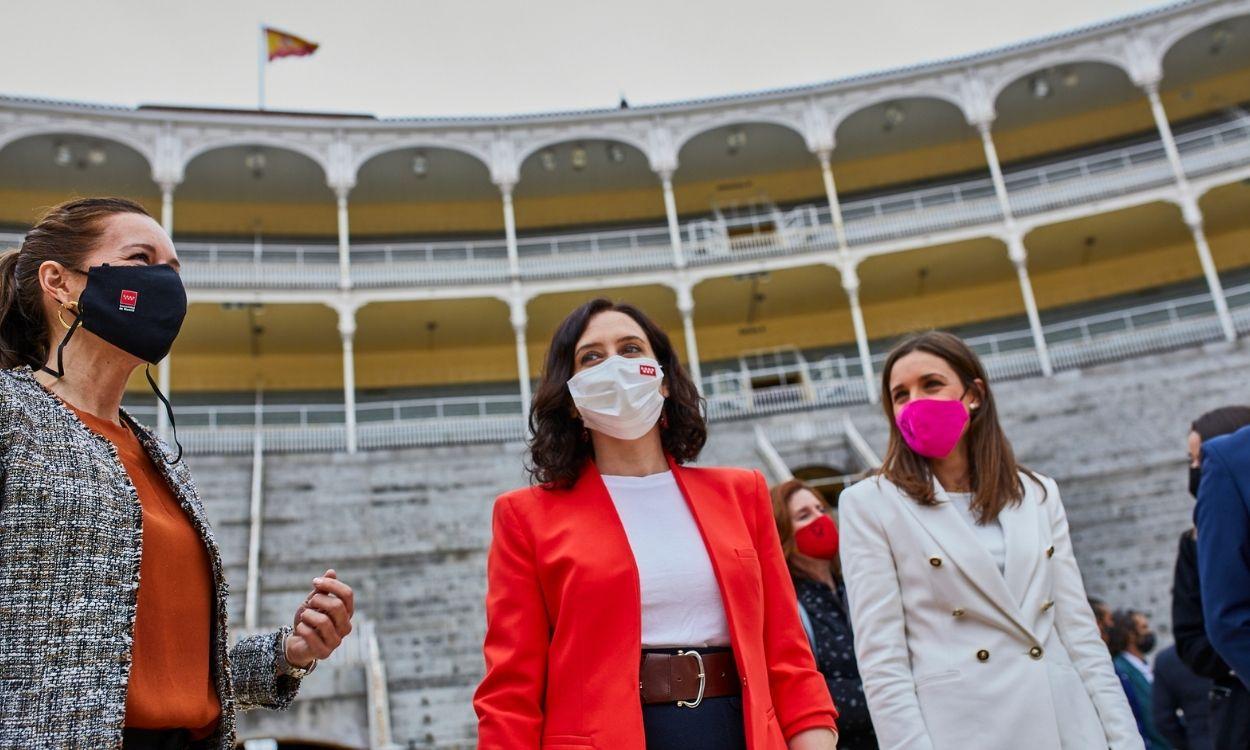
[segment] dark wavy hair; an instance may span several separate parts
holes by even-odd
[[[574,485],[587,460],[593,457],[593,443],[584,437],[585,429],[567,387],[567,381],[572,377],[577,343],[592,318],[603,312],[618,312],[629,316],[641,327],[663,371],[669,394],[662,409],[667,427],[662,429],[661,439],[664,451],[680,464],[695,460],[705,444],[707,432],[703,411],[704,402],[691,378],[680,362],[667,334],[638,308],[630,304],[597,297],[573,310],[558,327],[548,349],[541,381],[533,398],[529,419],[531,435],[527,469],[533,482],[548,487],[566,489]]]
[[[890,428],[889,444],[880,472],[920,505],[933,505],[937,502],[930,462],[906,444],[896,423],[894,405],[889,393],[893,367],[904,357],[914,352],[923,352],[942,358],[956,374],[964,388],[976,390],[980,396],[978,409],[972,410],[966,436],[970,477],[973,494],[971,508],[978,523],[992,523],[1006,506],[1016,506],[1023,500],[1025,489],[1020,476],[1024,475],[1041,487],[1045,498],[1045,487],[1037,475],[1017,462],[1012,448],[1001,427],[987,372],[976,353],[959,337],[943,331],[929,331],[913,335],[898,344],[888,355],[882,373],[882,406]]]

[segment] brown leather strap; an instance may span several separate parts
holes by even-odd
[[[643,655],[640,675],[642,703],[647,704],[674,703],[679,701],[693,702],[700,696],[699,661],[691,654],[678,656],[665,654],[647,653]],[[705,676],[702,697],[710,698],[741,694],[741,685],[732,652],[701,654]]]

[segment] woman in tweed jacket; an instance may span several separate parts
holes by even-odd
[[[315,580],[313,591],[296,613],[294,626],[245,638],[229,648],[226,623],[227,588],[220,556],[190,473],[171,449],[119,408],[125,384],[143,360],[135,356],[133,336],[166,337],[171,344],[185,308],[185,293],[166,267],[164,288],[182,307],[174,323],[152,324],[140,316],[127,324],[138,327],[106,341],[100,311],[78,304],[103,267],[178,265],[168,234],[138,205],[121,199],[85,199],[57,206],[27,234],[22,248],[0,258],[0,431],[0,748],[26,750],[80,748],[234,748],[234,713],[254,707],[285,708],[292,702],[303,674],[334,650],[351,628],[352,591],[331,572]],[[114,444],[87,426],[88,416],[128,427],[163,479],[206,551],[209,571],[196,571],[211,593],[201,609],[209,614],[207,654],[186,649],[185,665],[203,675],[207,659],[209,704],[221,714],[206,738],[193,742],[183,730],[138,732],[126,727],[146,511]],[[88,313],[96,320],[82,323],[65,344],[66,316]],[[161,295],[155,290],[122,291],[122,309],[128,295]],[[182,633],[160,633],[175,641],[167,649],[180,646]]]

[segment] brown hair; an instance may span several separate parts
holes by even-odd
[[[127,213],[150,215],[141,205],[123,198],[79,198],[50,208],[26,235],[20,249],[10,250],[0,255],[0,367],[9,368],[27,365],[37,369],[46,363],[51,343],[51,333],[43,308],[43,292],[38,276],[40,265],[47,261],[55,261],[68,268],[77,268],[99,240],[104,230],[104,220],[113,215]]]
[[[534,481],[545,486],[567,489],[576,482],[586,461],[593,456],[593,444],[583,438],[584,428],[566,384],[573,374],[575,349],[591,318],[603,312],[613,311],[628,315],[641,327],[663,371],[669,394],[662,409],[668,426],[662,430],[661,439],[665,452],[680,464],[696,459],[706,441],[706,426],[703,414],[703,401],[690,377],[679,361],[668,336],[638,308],[629,304],[598,298],[580,306],[570,313],[557,329],[548,348],[542,379],[535,393],[529,418],[531,435],[528,471]]]
[[[1025,495],[1021,472],[1045,490],[1040,480],[1033,472],[1017,463],[1013,450],[1000,425],[988,376],[979,358],[965,342],[955,335],[940,331],[930,331],[911,336],[900,343],[890,352],[882,372],[882,404],[890,429],[889,445],[879,473],[923,506],[937,503],[931,466],[926,458],[913,451],[904,441],[896,423],[893,402],[889,395],[892,370],[899,360],[914,352],[924,352],[941,358],[951,367],[966,389],[976,389],[980,396],[978,408],[972,411],[966,436],[970,481],[973,494],[971,509],[978,522],[983,524],[993,522],[1006,506],[1019,504]]]
[[[770,488],[773,515],[780,539],[783,552],[792,576],[804,577],[802,573],[796,570],[791,563],[793,557],[797,552],[794,524],[790,514],[789,503],[795,493],[805,490],[816,496],[827,509],[832,507],[822,494],[801,479],[792,478]],[[836,557],[834,563],[836,571],[840,578],[840,567]]]

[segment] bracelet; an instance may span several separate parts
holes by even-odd
[[[278,674],[285,675],[297,679],[302,679],[313,672],[318,664],[318,660],[314,659],[307,667],[297,667],[293,665],[286,659],[285,648],[286,639],[290,637],[289,633],[283,639],[280,651],[281,660],[278,665]]]

